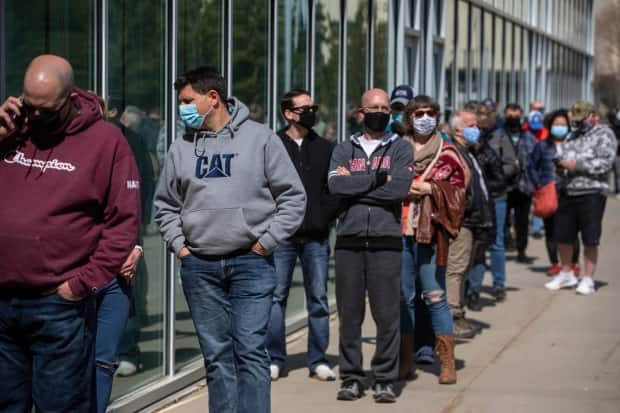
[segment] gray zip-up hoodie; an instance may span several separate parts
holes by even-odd
[[[192,252],[204,255],[224,255],[243,249],[249,249],[257,239],[264,248],[273,251],[279,243],[293,235],[301,224],[304,216],[306,201],[305,191],[297,173],[279,137],[267,127],[249,119],[249,112],[246,106],[233,97],[229,107],[231,115],[229,122],[217,133],[206,131],[194,131],[177,140],[171,145],[155,196],[155,220],[159,226],[164,239],[175,253],[185,246]]]
[[[337,229],[338,238],[351,237],[365,239],[374,238],[397,237],[400,247],[401,227],[401,202],[407,195],[413,176],[413,150],[411,145],[395,134],[386,134],[369,158],[359,143],[360,135],[353,135],[349,141],[341,143],[334,149],[330,165],[328,184],[331,193],[341,196],[349,206],[339,217]],[[351,176],[339,176],[336,168],[340,166],[345,167],[350,171]],[[380,249],[385,242],[378,239]],[[389,182],[386,176],[390,176]]]

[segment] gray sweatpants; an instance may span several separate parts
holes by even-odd
[[[365,298],[367,292],[372,316],[376,325],[377,332],[375,353],[371,362],[371,369],[377,383],[395,382],[398,378],[400,334],[400,288],[401,252],[392,250],[358,250],[336,249],[335,254],[336,284],[336,296],[339,315],[339,357],[340,373],[342,381],[355,380],[365,383],[365,376],[363,365],[361,328],[365,315]]]

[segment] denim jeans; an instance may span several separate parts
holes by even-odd
[[[56,294],[33,298],[0,297],[0,411],[8,413],[27,413],[31,411],[33,402],[39,412],[95,412],[94,379],[95,302],[92,296],[76,302],[68,301]]]
[[[275,266],[277,278],[277,285],[274,292],[269,325],[267,344],[272,363],[283,369],[286,361],[285,320],[287,302],[295,265],[299,256],[302,268],[308,318],[308,344],[307,363],[311,372],[320,364],[329,364],[325,355],[329,342],[329,309],[327,295],[327,285],[329,250],[329,243],[327,239],[322,241],[314,241],[302,242],[288,241],[277,248],[274,253]]]
[[[96,381],[97,413],[105,413],[112,387],[113,378],[119,362],[119,349],[130,310],[133,290],[122,278],[116,276],[107,286],[100,290],[97,296],[97,326],[95,350],[96,368]]]
[[[431,324],[436,335],[453,335],[453,329],[452,316],[448,304],[445,291],[445,267],[437,267],[435,263],[435,250],[433,245],[427,244],[418,244],[413,237],[403,237],[401,284],[401,332],[409,333],[414,332],[415,309],[416,281],[419,281],[421,295],[428,308],[431,320]],[[437,297],[430,297],[432,292],[440,292]]]
[[[269,357],[266,347],[266,338],[273,293],[276,283],[276,278],[273,257],[262,257],[250,252],[242,255],[208,259],[190,254],[182,259],[181,276],[184,291],[205,361],[207,383],[209,392],[209,411],[221,413],[242,413],[247,412],[270,413],[270,386]]]
[[[504,229],[507,206],[506,200],[495,200],[496,222],[496,237],[495,241],[489,248],[490,253],[491,269],[493,280],[493,289],[505,289],[506,271],[506,267],[504,241]]]

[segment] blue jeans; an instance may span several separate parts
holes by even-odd
[[[274,255],[277,283],[274,293],[269,326],[267,344],[272,363],[283,369],[286,361],[285,319],[287,302],[293,273],[298,256],[302,267],[308,317],[308,366],[311,372],[320,364],[329,365],[325,354],[329,343],[329,308],[327,296],[327,287],[329,248],[328,240],[318,241],[301,242],[289,241],[284,243],[275,250]]]
[[[543,219],[539,217],[535,216],[533,216],[532,219],[532,232],[536,234],[540,234],[542,230],[543,226]]]
[[[453,329],[452,316],[447,301],[445,290],[445,266],[439,267],[435,265],[435,250],[433,245],[427,244],[419,244],[411,237],[403,237],[402,267],[401,276],[401,332],[410,333],[415,330],[415,309],[416,281],[418,281],[421,289],[421,295],[428,308],[431,320],[431,324],[436,335],[453,335]]]
[[[96,381],[97,413],[105,413],[112,387],[113,378],[119,362],[119,348],[130,310],[133,288],[127,284],[123,278],[115,277],[107,286],[100,290],[97,296],[97,328],[95,349],[96,369]]]
[[[468,274],[468,283],[467,294],[474,293],[472,292],[480,293],[483,282],[484,275],[485,271],[485,267],[484,263],[480,263],[474,265],[470,270]]]
[[[266,347],[266,338],[273,293],[276,283],[276,278],[273,258],[258,256],[254,252],[217,259],[206,259],[190,254],[182,259],[181,276],[184,291],[205,361],[206,375],[209,394],[209,411],[221,413],[253,412],[260,413],[270,413],[270,386],[269,357]]]
[[[493,280],[493,289],[505,289],[506,271],[506,267],[504,241],[504,230],[507,204],[505,200],[495,200],[496,224],[496,236],[495,243],[491,245],[489,249],[490,253],[491,269]]]
[[[94,297],[89,297],[77,302],[67,301],[55,293],[44,297],[28,298],[4,297],[0,298],[0,411],[8,413],[27,413],[31,411],[33,402],[39,412],[93,412],[95,407],[94,392],[94,349],[95,327],[95,304]]]

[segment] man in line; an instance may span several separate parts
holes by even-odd
[[[205,361],[210,412],[249,412],[266,413],[270,411],[270,390],[269,357],[266,348],[267,330],[276,278],[272,253],[280,243],[291,237],[302,223],[305,207],[305,191],[280,138],[265,126],[249,119],[249,109],[235,98],[227,99],[225,79],[213,68],[203,66],[189,71],[178,78],[174,85],[178,93],[179,112],[189,131],[182,139],[177,139],[171,146],[155,198],[156,221],[166,242],[181,261],[181,275],[183,287]]]
[[[560,178],[560,190],[559,207],[555,216],[555,232],[562,268],[561,272],[545,285],[546,289],[555,290],[577,285],[576,293],[588,296],[596,291],[593,279],[598,259],[598,248],[602,231],[602,223],[607,199],[606,194],[609,188],[608,178],[617,153],[617,140],[612,130],[606,125],[600,124],[593,126],[596,115],[592,103],[580,101],[574,104],[571,109],[571,119],[574,129],[562,145],[562,152],[557,165]],[[574,243],[577,239],[580,232],[584,253],[584,274],[578,282],[572,269],[572,255]]]
[[[514,224],[516,237],[517,261],[521,263],[530,262],[526,255],[529,231],[529,216],[534,189],[526,169],[535,144],[535,140],[532,134],[522,129],[521,120],[523,113],[522,108],[517,103],[511,103],[506,106],[504,113],[505,117],[505,124],[504,128],[497,130],[495,134],[509,140],[513,146],[517,161],[517,173],[508,190],[505,230],[505,239],[512,245],[511,224]]]
[[[455,146],[469,170],[469,182],[466,189],[465,210],[462,226],[456,238],[451,241],[449,251],[446,278],[447,296],[453,318],[455,338],[471,338],[478,332],[478,328],[465,319],[465,311],[464,307],[466,275],[471,266],[475,246],[488,238],[487,233],[493,230],[493,212],[490,206],[490,195],[485,182],[482,170],[474,156],[469,152],[469,148],[478,143],[480,132],[477,125],[477,113],[465,110],[453,112],[450,119],[450,126]]]
[[[409,85],[399,85],[392,91],[390,99],[391,116],[391,120],[387,130],[389,132],[395,133],[402,137],[404,135],[405,131],[403,124],[403,116],[405,108],[409,102],[414,96],[414,91]]]
[[[363,368],[361,342],[361,327],[364,319],[367,293],[372,314],[377,326],[376,350],[371,365],[375,380],[374,393],[375,401],[382,403],[395,402],[396,396],[393,385],[398,379],[399,360],[400,290],[401,255],[402,248],[400,220],[401,201],[407,196],[413,174],[413,152],[411,146],[397,135],[384,132],[390,119],[390,106],[388,94],[380,89],[371,89],[364,93],[356,117],[363,123],[364,132],[353,135],[351,139],[337,146],[332,156],[328,181],[330,192],[344,198],[347,205],[338,222],[335,258],[336,262],[336,293],[340,325],[339,361],[342,384],[337,396],[338,400],[355,400],[363,396],[363,384],[366,378]]]
[[[497,301],[503,301],[506,296],[505,288],[506,274],[505,252],[504,241],[504,229],[506,217],[507,201],[507,190],[503,188],[492,195],[495,204],[496,222],[496,236],[495,241],[489,248],[490,253],[491,271],[493,279],[493,295]],[[503,178],[506,184],[506,188],[513,182],[519,171],[519,165],[513,144],[510,138],[504,130],[505,126],[514,130],[520,128],[520,118],[515,120],[515,117],[512,111],[506,111],[511,113],[511,118],[502,120],[503,127],[495,130],[492,134],[488,135],[487,142],[490,147],[500,157],[502,164]],[[520,116],[518,111],[517,116]]]
[[[285,313],[294,269],[298,258],[301,260],[308,317],[308,366],[311,376],[323,381],[335,381],[335,374],[330,367],[325,353],[329,342],[329,308],[327,294],[328,263],[330,252],[329,240],[330,224],[336,217],[339,200],[328,192],[327,179],[333,144],[319,136],[313,129],[316,122],[318,109],[308,91],[300,89],[294,89],[285,94],[281,102],[281,111],[288,125],[278,133],[300,177],[307,195],[307,205],[303,223],[294,236],[281,244],[274,252],[275,267],[278,281],[274,294],[269,325],[267,345],[271,359],[271,380],[277,380],[285,366],[286,358]]]
[[[95,303],[97,292],[108,284],[120,272],[122,264],[137,243],[140,224],[140,178],[132,152],[120,130],[103,120],[97,97],[75,87],[72,66],[65,59],[52,55],[43,55],[33,59],[26,71],[22,98],[9,97],[0,107],[0,189],[3,195],[0,204],[0,250],[4,252],[0,264],[0,411],[29,412],[34,404],[39,411],[89,412],[95,409],[94,373]]]

